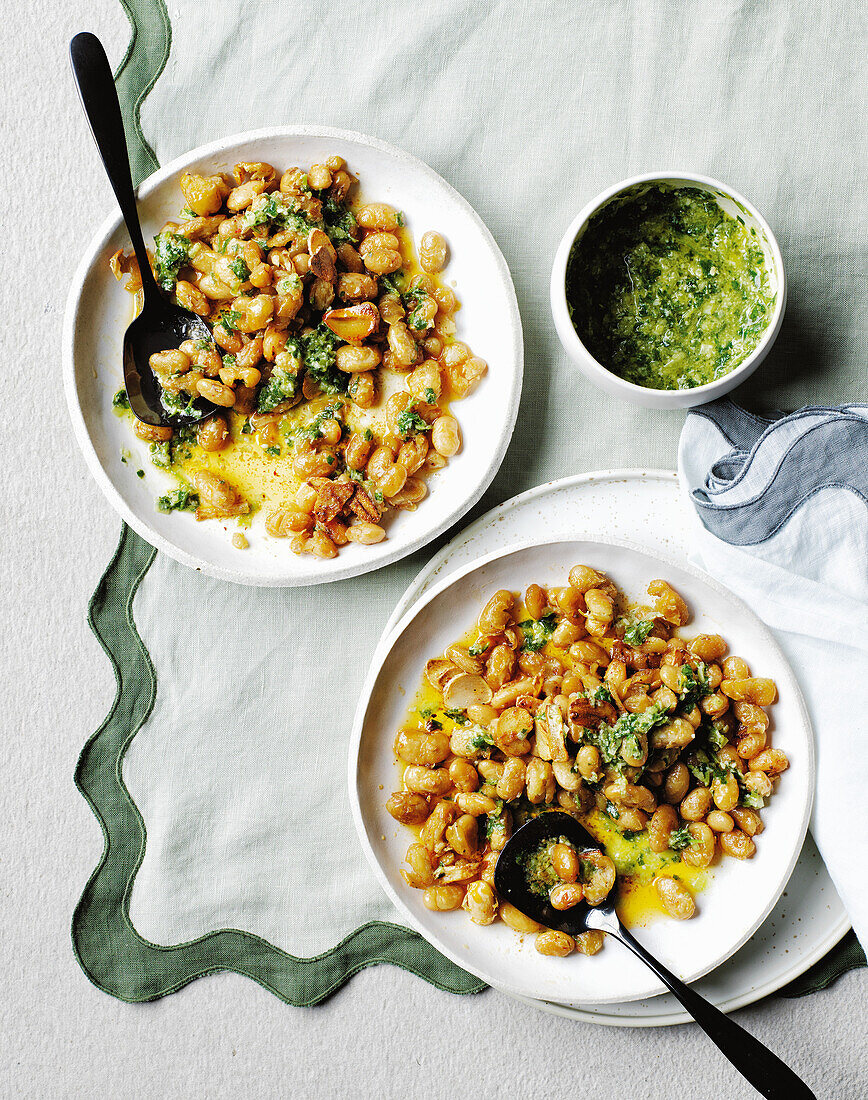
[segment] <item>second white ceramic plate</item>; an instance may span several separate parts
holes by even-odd
[[[633,602],[643,600],[648,582],[661,576],[671,581],[694,610],[689,632],[720,632],[754,669],[777,680],[781,699],[775,707],[775,744],[787,752],[792,764],[764,816],[767,827],[752,861],[722,860],[699,901],[699,915],[688,923],[657,919],[642,929],[643,943],[686,980],[693,981],[724,961],[753,934],[774,906],[798,858],[806,832],[813,791],[813,739],[799,688],[779,647],[763,624],[731,593],[696,570],[657,553],[651,555],[620,542],[571,541],[538,543],[485,557],[446,577],[413,607],[377,652],[357,710],[350,764],[350,789],[356,822],[364,848],[385,889],[415,927],[443,954],[493,985],[518,995],[573,1005],[626,1001],[656,995],[663,987],[635,957],[611,944],[596,958],[564,966],[564,961],[539,956],[530,937],[521,938],[501,924],[480,929],[464,913],[432,914],[422,904],[421,892],[409,889],[398,874],[411,835],[388,816],[383,803],[399,779],[391,744],[421,679],[425,663],[471,626],[489,595],[498,588],[522,590],[533,580],[547,587],[563,583],[571,566],[581,561],[606,571]]]
[[[374,546],[349,545],[333,560],[293,555],[286,540],[270,538],[264,530],[264,515],[257,515],[248,534],[249,548],[241,551],[230,545],[234,526],[220,521],[197,522],[189,513],[160,514],[155,499],[176,484],[149,462],[147,448],[112,411],[111,397],[123,384],[121,358],[123,334],[132,317],[132,299],[107,268],[110,254],[129,243],[118,215],[112,214],[93,239],[72,283],[64,325],[63,350],[65,389],[77,439],[91,471],[110,503],[143,538],[175,559],[221,579],[261,586],[294,586],[338,580],[379,568],[416,550],[456,522],[478,500],[499,468],[515,423],[521,387],[523,355],[521,323],[509,271],[496,242],[471,206],[433,170],[407,153],[374,138],[330,128],[281,127],[237,135],[191,151],[154,174],[139,188],[139,209],[146,241],[179,211],[184,202],[176,181],[184,169],[208,175],[231,170],[236,162],[264,160],[281,168],[309,164],[340,154],[359,177],[367,199],[387,202],[404,212],[415,244],[427,229],[439,229],[448,239],[452,256],[444,274],[463,305],[457,315],[458,337],[489,363],[489,372],[474,392],[454,406],[463,428],[463,449],[429,481],[430,494],[417,510],[400,512],[389,520],[387,540]]]
[[[618,470],[581,474],[538,486],[494,508],[456,535],[420,572],[402,597],[383,635],[388,636],[400,618],[435,582],[480,555],[528,538],[545,525],[550,537],[628,538],[647,547],[662,547],[678,561],[688,560],[692,518],[678,490],[677,477],[672,471]],[[793,874],[775,908],[757,932],[731,958],[695,984],[698,991],[724,1011],[737,1010],[779,990],[825,956],[850,928],[849,919],[814,843],[808,835]],[[566,1006],[544,1001],[528,1001],[543,1010],[575,1020],[610,1026],[649,1027],[688,1023],[690,1019],[670,993],[651,998],[605,1005]]]

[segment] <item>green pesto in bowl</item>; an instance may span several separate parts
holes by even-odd
[[[567,265],[566,296],[572,322],[587,350],[604,367],[629,382],[648,388],[667,390],[686,389],[707,384],[731,372],[756,349],[773,315],[776,296],[757,230],[738,216],[729,215],[710,192],[693,187],[643,183],[617,196],[591,218],[583,235],[573,245]]]

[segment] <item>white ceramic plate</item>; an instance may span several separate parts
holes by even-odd
[[[489,373],[472,394],[455,405],[463,431],[463,450],[429,481],[430,495],[418,509],[391,517],[386,541],[375,546],[349,545],[332,561],[292,554],[286,541],[267,537],[262,514],[254,518],[247,551],[230,546],[234,526],[216,521],[197,522],[189,513],[160,514],[154,500],[176,483],[148,461],[147,448],[111,410],[111,397],[123,384],[121,364],[122,335],[132,318],[132,298],[108,271],[108,256],[129,242],[118,215],[113,213],[94,237],[72,283],[64,325],[63,352],[65,389],[77,439],[91,471],[111,504],[142,537],[180,562],[220,578],[250,585],[291,586],[338,580],[379,568],[411,553],[454,524],[479,499],[499,467],[514,428],[521,388],[523,351],[520,315],[507,265],[492,236],[468,203],[433,170],[401,150],[366,136],[329,128],[283,127],[246,132],[191,151],[151,176],[139,190],[139,211],[147,241],[184,205],[176,180],[184,169],[211,174],[229,170],[238,161],[265,160],[282,168],[313,163],[335,154],[344,157],[361,181],[366,197],[388,202],[404,212],[415,244],[427,229],[438,228],[450,243],[451,260],[443,275],[455,287],[463,308],[457,313],[458,335],[489,363]],[[124,447],[134,454],[125,464],[120,459]],[[139,467],[147,472],[143,480],[135,475]]]
[[[572,565],[582,561],[606,571],[631,600],[642,600],[648,581],[661,576],[671,581],[694,611],[689,632],[720,632],[754,669],[777,680],[781,696],[774,713],[775,744],[787,752],[792,765],[764,816],[767,827],[752,861],[722,860],[699,900],[699,915],[688,923],[660,919],[641,929],[641,938],[651,951],[689,982],[698,979],[734,953],[756,930],[773,909],[795,865],[805,837],[814,786],[813,738],[797,682],[771,634],[743,603],[711,579],[660,554],[651,555],[621,542],[574,541],[537,542],[484,557],[440,581],[412,608],[377,652],[356,713],[350,763],[351,801],[364,848],[386,890],[416,928],[443,954],[489,983],[513,994],[571,1005],[622,1002],[655,995],[664,988],[638,960],[612,943],[592,962],[569,964],[537,954],[530,936],[521,938],[500,923],[481,929],[462,912],[433,915],[423,906],[421,892],[409,889],[398,874],[410,835],[387,814],[383,802],[398,780],[391,743],[423,674],[424,664],[472,625],[490,593],[499,588],[523,590],[532,579],[545,586],[561,584]]]
[[[681,496],[674,471],[616,470],[577,475],[536,487],[494,508],[459,533],[420,571],[399,602],[383,634],[386,639],[397,622],[432,584],[484,553],[515,544],[536,534],[544,523],[549,538],[629,538],[647,548],[661,547],[678,561],[688,560],[694,516]],[[793,874],[775,908],[757,932],[731,958],[695,984],[698,991],[724,1011],[737,1010],[779,990],[821,959],[850,929],[849,919],[812,839],[807,837]],[[542,1010],[580,1021],[612,1026],[666,1026],[690,1022],[690,1018],[669,993],[652,998],[606,1005],[574,1007],[541,1001],[527,1001]]]

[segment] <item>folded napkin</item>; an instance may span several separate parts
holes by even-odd
[[[693,561],[738,594],[774,632],[799,679],[813,723],[817,746],[817,788],[811,831],[863,946],[868,944],[868,788],[868,432],[868,406],[810,407],[774,420],[762,419],[723,399],[689,413],[679,444],[679,477],[698,521]]]

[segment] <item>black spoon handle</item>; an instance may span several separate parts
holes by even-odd
[[[76,35],[70,43],[70,59],[80,98],[96,144],[119,205],[138,261],[145,297],[158,293],[152,274],[138,216],[121,111],[110,66],[101,42],[93,33],[83,32]]]
[[[643,947],[626,928],[620,926],[617,932],[607,929],[653,970],[722,1052],[762,1096],[772,1100],[816,1100],[816,1096],[795,1073],[764,1045],[674,975]]]

